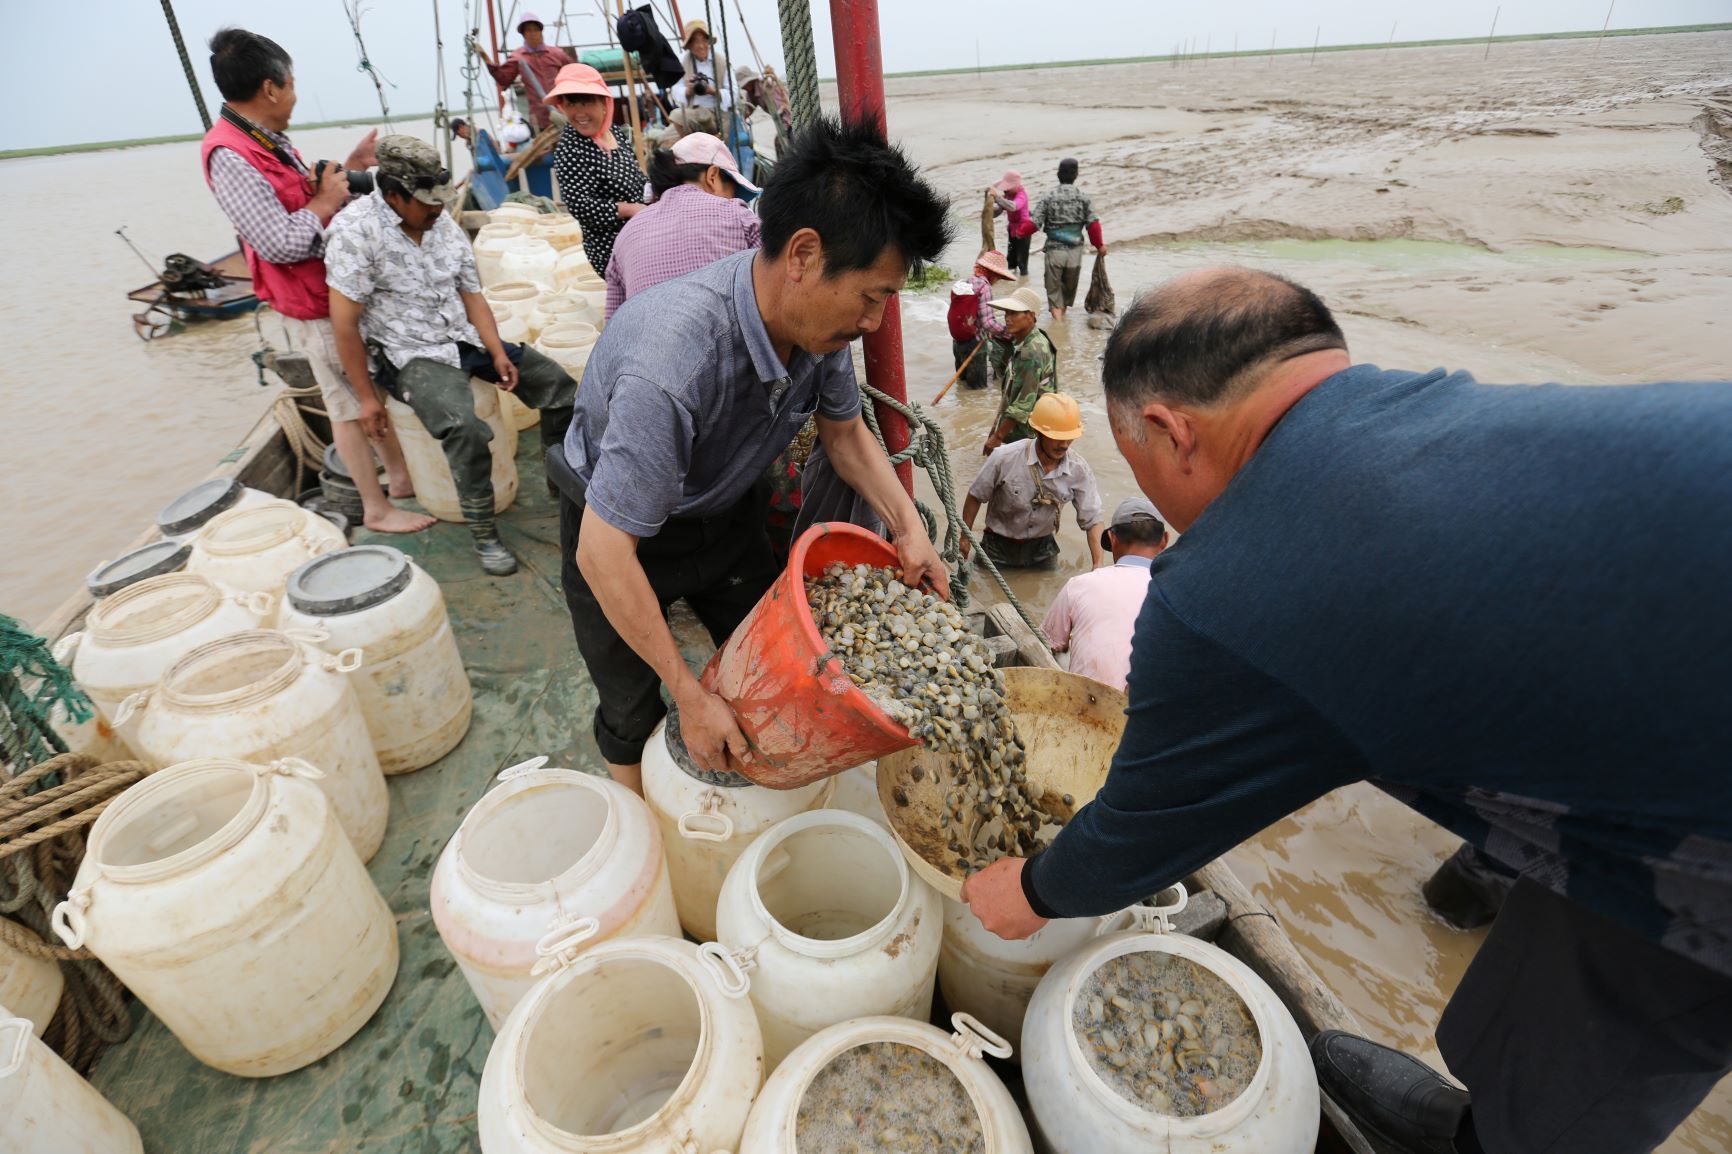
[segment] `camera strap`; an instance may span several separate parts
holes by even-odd
[[[304,175],[308,173],[308,169],[293,152],[276,141],[261,128],[236,112],[225,103],[220,110],[221,117],[235,127],[246,133],[259,145],[269,151],[280,161],[296,171]]]

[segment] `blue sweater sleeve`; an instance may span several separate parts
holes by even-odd
[[[1366,777],[1366,762],[1338,732],[1294,692],[1183,623],[1152,584],[1134,639],[1127,726],[1102,790],[1023,871],[1023,889],[1037,913],[1047,917],[1094,916],[1123,909],[1176,882],[1268,825],[1336,787]]]

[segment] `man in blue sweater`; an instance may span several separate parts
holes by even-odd
[[[1127,727],[1104,787],[1038,858],[1002,860],[970,879],[964,895],[988,929],[1016,939],[1049,919],[1109,913],[1166,886],[1336,786],[1368,779],[1465,838],[1521,877],[1438,1025],[1438,1047],[1466,1093],[1401,1054],[1339,1032],[1311,1043],[1324,1091],[1393,1148],[1430,1154],[1623,1154],[1655,1148],[1732,1067],[1732,409],[1732,385],[1717,383],[1585,388],[1483,385],[1465,373],[1388,371],[1352,363],[1329,309],[1309,290],[1268,274],[1220,268],[1177,279],[1138,300],[1110,338],[1102,371],[1115,438],[1143,490],[1184,534],[1156,560],[1134,642]]]

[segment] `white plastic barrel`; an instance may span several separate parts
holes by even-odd
[[[529,281],[548,289],[555,287],[555,272],[559,251],[545,240],[530,235],[505,240],[500,259],[500,271],[509,281]]]
[[[199,574],[224,587],[243,592],[262,592],[279,597],[288,574],[311,557],[346,545],[345,534],[326,519],[287,502],[274,502],[248,507],[235,507],[215,517],[197,533],[186,571]]]
[[[11,1008],[10,1013],[30,1020],[34,1033],[40,1036],[49,1024],[60,1002],[64,987],[64,977],[57,961],[15,946],[8,939],[7,934],[17,934],[30,944],[41,944],[41,938],[27,927],[9,919],[5,920],[7,933],[0,933],[0,1005]]]
[[[357,694],[348,679],[364,662],[364,652],[352,649],[334,657],[277,631],[259,630],[232,634],[197,646],[169,668],[156,689],[128,697],[117,719],[124,726],[134,708],[145,709],[137,732],[142,757],[159,768],[200,758],[221,757],[265,765],[290,756],[304,759],[322,769],[319,784],[362,860],[370,859],[383,840],[388,813],[388,793]]]
[[[531,339],[530,331],[526,322],[519,316],[506,309],[503,314],[495,310],[495,322],[498,335],[502,342],[520,344]]]
[[[891,835],[866,817],[828,808],[798,815],[777,824],[749,846],[730,870],[718,902],[716,939],[752,977],[751,997],[763,1035],[766,1064],[771,1071],[796,1046],[821,1029],[850,1018],[877,1015],[928,1019],[943,926],[938,893],[912,873]]]
[[[983,1059],[985,1053],[1001,1058],[1011,1055],[1011,1046],[963,1013],[953,1014],[954,1032],[947,1034],[930,1024],[897,1017],[863,1017],[831,1026],[809,1038],[788,1055],[766,1081],[753,1106],[739,1150],[753,1154],[801,1154],[796,1138],[800,1108],[815,1078],[846,1052],[865,1045],[891,1043],[919,1050],[947,1070],[961,1086],[981,1130],[981,1146],[987,1154],[1032,1154],[1030,1136],[1012,1095]],[[891,1122],[908,1127],[892,1137],[870,1134],[862,1148],[876,1150],[963,1149],[953,1131],[922,1128],[918,1108],[926,1097],[921,1091],[937,1092],[938,1088],[893,1082],[879,1090],[879,1101],[890,1104],[889,1114],[894,1115],[896,1102],[909,1106],[915,1112],[906,1122]],[[814,1124],[856,1128],[872,1104],[864,1093],[846,1102],[847,1117],[813,1117]],[[933,1139],[951,1141],[937,1148],[926,1143]]]
[[[560,289],[569,289],[575,283],[597,277],[598,275],[588,261],[581,246],[562,251],[556,264],[555,282]]]
[[[503,421],[518,434],[538,426],[540,421],[540,411],[531,408],[518,398],[515,392],[500,390],[498,396]]]
[[[363,652],[363,662],[351,677],[382,771],[388,775],[410,772],[436,762],[457,745],[469,728],[473,705],[471,688],[450,624],[439,584],[397,548],[364,544],[316,557],[290,575],[279,622],[284,629],[305,630],[319,648],[335,657],[352,648]]]
[[[529,234],[529,225],[525,222],[503,222],[489,223],[477,232],[473,245],[478,277],[484,289],[505,281],[499,265],[508,240]]]
[[[141,581],[182,570],[191,554],[191,542],[172,539],[161,539],[121,555],[113,560],[100,562],[86,578],[86,586],[94,601],[99,601]]]
[[[1134,908],[1140,929],[1101,937],[1053,966],[1041,981],[1029,1005],[1022,1033],[1022,1072],[1037,1138],[1056,1154],[1141,1154],[1153,1148],[1178,1154],[1210,1154],[1223,1150],[1259,1154],[1308,1154],[1316,1144],[1320,1112],[1319,1092],[1312,1063],[1297,1024],[1274,992],[1243,963],[1211,944],[1165,930],[1165,916],[1183,908],[1183,888],[1175,886],[1177,905]],[[1089,1064],[1073,1022],[1080,992],[1092,974],[1110,960],[1138,952],[1164,952],[1193,963],[1218,977],[1246,1006],[1259,1034],[1262,1055],[1251,1079],[1235,1098],[1211,1112],[1188,1117],[1162,1113],[1118,1093]]]
[[[589,322],[566,320],[543,331],[535,345],[538,351],[561,366],[575,380],[580,382],[598,337],[598,330]]]
[[[567,213],[555,214],[545,214],[532,223],[531,235],[546,242],[560,253],[582,246],[582,230],[577,221]]]
[[[478,1125],[481,1154],[707,1154],[737,1150],[750,1106],[763,1078],[763,1061],[758,1027],[746,995],[749,982],[720,950],[672,938],[648,937],[612,940],[582,954],[547,959],[552,973],[532,988],[501,1026],[486,1060],[479,1094]]]
[[[143,1144],[134,1125],[32,1032],[31,1022],[0,1005],[0,1149],[9,1154],[142,1154]]]
[[[83,631],[64,636],[55,647],[56,658],[67,664],[99,712],[129,749],[136,751],[138,716],[123,726],[114,725],[121,702],[134,693],[151,689],[175,662],[198,645],[238,631],[257,629],[276,615],[275,599],[268,592],[239,593],[220,587],[203,575],[179,573],[151,578],[125,588],[91,607]]]
[[[536,207],[518,202],[506,201],[488,213],[488,221],[489,225],[501,222],[522,222],[527,228],[543,214]]]
[[[461,522],[463,518],[450,468],[440,442],[426,430],[411,407],[387,395],[385,401],[392,425],[397,434],[418,501],[432,515],[444,521]],[[519,483],[514,458],[517,434],[502,418],[497,387],[476,377],[470,380],[476,413],[491,429],[492,482],[495,495],[495,512],[503,511],[514,501]]]
[[[363,1025],[383,1001],[396,975],[398,952],[395,921],[315,784],[321,771],[293,757],[262,765],[209,757],[166,768],[130,788],[104,811],[90,831],[87,851],[67,899],[54,911],[55,930],[69,947],[87,946],[203,1063],[232,1074],[259,1078],[298,1069],[334,1051]]]
[[[1128,911],[1099,918],[1053,919],[1027,939],[1008,941],[988,931],[966,905],[943,898],[944,936],[938,963],[938,981],[948,1007],[968,1013],[1004,1038],[1020,1038],[1024,1016],[1035,989],[1051,966],[1103,934],[1121,930],[1134,923]]]
[[[592,323],[596,316],[585,298],[560,291],[545,293],[539,297],[530,318],[531,339],[535,339],[546,330],[568,322]]]
[[[829,779],[784,792],[751,785],[734,787],[710,784],[680,769],[667,750],[665,725],[657,727],[645,747],[642,765],[644,796],[660,827],[680,923],[686,933],[702,942],[716,938],[716,903],[730,867],[758,835],[781,820],[826,805],[835,787]]]
[[[511,279],[499,283],[485,289],[482,294],[497,318],[502,310],[527,323],[543,290],[539,284],[519,279]]]
[[[221,513],[240,508],[250,508],[267,504],[293,504],[264,491],[244,486],[234,477],[219,477],[204,481],[183,493],[160,510],[155,522],[166,540],[190,541],[202,527]]]
[[[432,879],[430,901],[434,922],[495,1030],[535,981],[532,972],[540,958],[592,948],[610,939],[649,936],[678,936],[679,928],[658,829],[646,805],[635,793],[609,780],[567,769],[546,767],[547,758],[539,757],[502,771],[495,786],[472,808],[441,854]]]

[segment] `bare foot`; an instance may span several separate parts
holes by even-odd
[[[387,491],[389,496],[396,499],[403,499],[415,496],[415,491],[412,481],[406,477],[400,480],[389,480]]]
[[[396,533],[411,533],[423,530],[436,523],[437,518],[393,507],[380,516],[369,515],[363,518],[366,527],[377,532]]]

